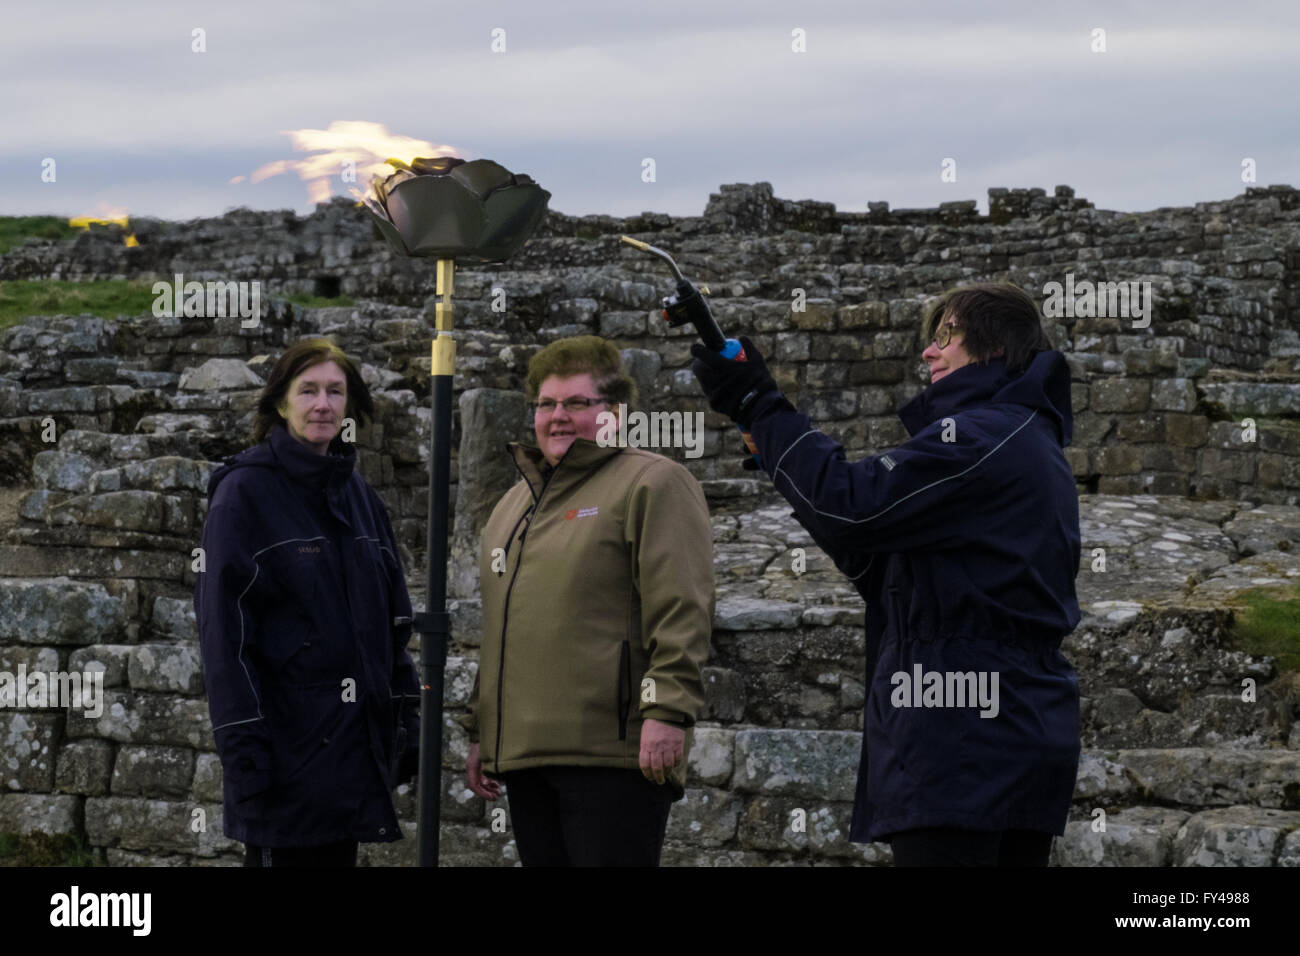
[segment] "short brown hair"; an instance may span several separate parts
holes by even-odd
[[[1053,348],[1041,326],[1039,306],[1031,296],[1018,286],[1008,283],[980,283],[948,290],[928,311],[922,325],[922,341],[928,345],[933,339],[940,323],[954,317],[963,336],[962,345],[976,363],[985,363],[1000,348],[1006,349],[1003,358],[1008,371],[1022,372],[1038,352]]]
[[[536,401],[542,384],[551,376],[567,377],[590,373],[600,396],[615,405],[623,403],[630,407],[637,402],[637,385],[622,364],[621,354],[616,347],[599,336],[585,335],[557,340],[536,353],[530,359],[526,381],[526,392],[529,403]]]
[[[356,364],[330,337],[318,337],[297,341],[284,352],[271,370],[258,402],[252,434],[252,443],[260,443],[275,424],[288,425],[277,407],[285,400],[290,385],[294,379],[310,368],[327,361],[334,361],[344,373],[346,380],[346,405],[345,416],[357,419],[362,426],[368,424],[374,415],[373,400]],[[342,440],[337,435],[331,443],[330,450],[338,450],[335,445]]]

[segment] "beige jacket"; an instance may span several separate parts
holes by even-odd
[[[472,740],[479,741],[483,770],[491,775],[542,764],[638,768],[642,721],[648,717],[685,727],[687,753],[704,700],[701,668],[707,659],[714,607],[713,547],[708,510],[699,484],[684,467],[662,456],[634,448],[603,447],[579,438],[548,478],[540,451],[515,444],[509,447],[523,478],[497,504],[482,534],[480,563],[484,629],[477,680],[471,700]],[[679,800],[685,789],[685,759],[672,769],[668,782]]]

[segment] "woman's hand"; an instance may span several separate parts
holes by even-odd
[[[500,782],[484,776],[480,756],[480,744],[472,743],[469,747],[467,762],[467,775],[469,788],[477,795],[487,800],[496,801],[500,796]]]
[[[650,718],[643,721],[640,742],[639,766],[644,776],[658,784],[665,784],[666,772],[683,759],[685,731],[673,725]]]

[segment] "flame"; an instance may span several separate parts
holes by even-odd
[[[385,161],[390,157],[398,157],[408,161],[416,157],[457,156],[456,148],[389,133],[383,124],[361,121],[333,121],[326,130],[314,129],[288,130],[294,151],[316,153],[303,159],[286,159],[269,162],[253,172],[250,178],[253,184],[286,172],[296,172],[307,185],[309,196],[314,203],[327,202],[331,196],[331,180],[345,169],[345,163],[351,162],[359,183],[368,183],[370,175],[386,176],[394,170]],[[347,191],[358,199],[358,206],[364,199],[363,193],[353,185]]]
[[[110,225],[116,225],[120,227],[127,233],[124,243],[126,247],[138,247],[139,243],[136,237],[132,234],[127,211],[124,207],[111,207],[100,201],[98,205],[99,216],[89,216],[71,217],[68,221],[69,226],[88,230],[91,224]]]

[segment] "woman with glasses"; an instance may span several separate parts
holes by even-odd
[[[1081,550],[1076,483],[1062,449],[1073,437],[1069,365],[1042,330],[1038,305],[1025,291],[1008,284],[980,284],[950,290],[929,310],[921,333],[931,384],[898,412],[911,438],[897,446],[849,463],[841,444],[819,431],[782,396],[757,349],[743,337],[747,363],[728,362],[697,345],[693,367],[712,405],[751,433],[764,467],[819,546],[854,583],[866,602],[867,692],[851,841],[890,841],[896,865],[1048,865],[1052,836],[1064,833],[1080,755],[1078,682],[1059,646],[1081,619],[1074,586]]]
[[[532,357],[526,377],[537,447],[509,446],[521,479],[498,503],[483,531],[480,562],[484,628],[477,679],[471,702],[471,745],[467,763],[469,786],[479,796],[494,801],[506,787],[517,850],[524,865],[658,865],[670,804],[684,796],[686,759],[704,698],[701,668],[707,658],[714,605],[712,533],[701,487],[684,467],[656,453],[598,443],[603,425],[636,401],[636,389],[614,346],[594,335],[558,340]]]

